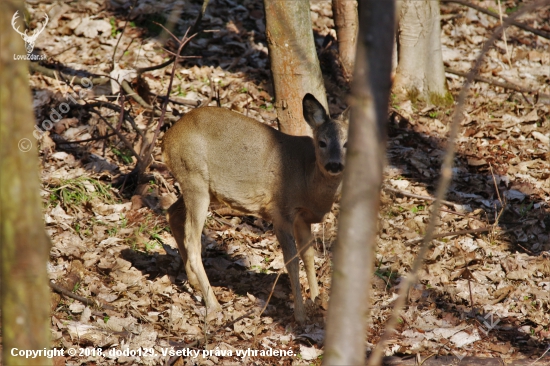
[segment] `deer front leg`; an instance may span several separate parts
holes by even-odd
[[[310,291],[310,297],[313,302],[319,294],[318,284],[316,274],[314,262],[315,250],[311,244],[312,235],[311,234],[311,225],[307,223],[298,215],[294,222],[294,234],[298,247],[299,252],[304,264],[308,280]]]
[[[294,306],[295,318],[297,322],[303,324],[306,320],[306,314],[301,292],[299,277],[299,260],[295,242],[292,234],[292,225],[290,222],[278,223],[274,222],[274,230],[277,238],[282,248],[283,256],[290,279],[292,292],[294,297]]]

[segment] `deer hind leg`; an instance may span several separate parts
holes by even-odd
[[[185,204],[181,196],[176,202],[172,204],[168,210],[168,214],[167,215],[172,234],[174,237],[178,246],[179,252],[184,264],[189,283],[196,291],[200,290],[200,285],[197,276],[191,269],[187,254],[187,250],[184,245],[184,226],[186,211]]]
[[[311,225],[307,223],[299,216],[295,219],[294,226],[294,234],[300,255],[304,263],[310,290],[310,297],[313,301],[319,294],[318,284],[316,276],[316,272],[314,262],[315,249],[311,244],[312,237],[311,232]]]
[[[284,221],[282,222],[274,220],[274,230],[277,238],[282,248],[283,256],[290,279],[292,292],[294,297],[294,305],[295,319],[300,323],[304,323],[306,320],[306,313],[302,297],[299,276],[299,261],[295,241],[292,235],[292,223]]]
[[[210,314],[220,311],[221,307],[216,298],[205,271],[201,257],[201,235],[207,214],[210,200],[207,183],[198,175],[190,175],[185,178],[185,185],[181,184],[185,213],[183,217],[183,232],[182,241],[177,243],[182,253],[185,252],[185,258],[182,254],[182,258],[186,263],[186,269],[191,284],[191,279],[188,273],[192,273],[195,278],[194,280],[202,292],[204,300]]]

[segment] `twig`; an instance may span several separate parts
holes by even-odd
[[[493,230],[493,227],[486,227],[482,228],[466,230],[462,230],[458,231],[441,233],[432,235],[432,239],[437,239],[445,237],[465,235],[475,233],[489,232],[489,231]],[[414,239],[405,243],[407,245],[413,245],[419,243],[423,241],[423,237],[419,239]],[[506,231],[501,231],[504,232]]]
[[[202,103],[198,100],[186,99],[187,98],[177,97],[171,97],[173,98],[169,98],[169,102],[177,105],[181,105],[197,107]],[[153,93],[150,94],[156,97],[155,98],[159,100],[163,101],[167,98],[165,96],[161,96]]]
[[[132,45],[135,40],[135,38],[132,38],[124,50],[121,54],[118,60],[119,63],[125,55],[126,53]]]
[[[80,105],[81,108],[85,107],[89,107],[93,108],[97,107],[110,109],[120,113],[122,113],[122,109],[120,106],[104,101],[95,101],[97,102],[87,103],[84,105]],[[134,129],[138,135],[143,138],[144,134],[143,133],[137,126],[134,119],[131,117],[129,113],[123,113],[124,115],[124,119],[128,121]]]
[[[506,53],[508,60],[509,67],[512,68],[510,52],[509,52],[506,34],[506,30],[504,30],[503,33],[503,37],[505,48]],[[500,24],[502,24],[502,18],[503,20],[502,13],[501,0],[497,0],[498,5],[499,15]]]
[[[161,111],[155,108],[155,106],[148,103],[135,91],[133,89],[129,83],[125,80],[121,81],[121,86],[128,95],[132,97],[135,101],[143,107],[151,111],[155,117],[159,117],[162,115]],[[164,117],[166,118],[173,122],[174,122],[179,118],[170,116],[171,117]],[[139,134],[142,136],[143,138],[143,134]]]
[[[135,157],[136,157],[138,164],[141,162],[141,158],[140,158],[139,154],[137,154],[133,148],[132,144],[124,137],[121,132],[120,132],[107,121],[99,112],[92,108],[92,112],[97,114],[100,119],[109,127],[114,131],[114,132],[126,146]]]
[[[294,256],[284,263],[284,267],[280,269],[279,269],[271,290],[266,301],[264,306],[258,316],[259,318],[264,313],[268,305],[271,298],[274,293],[275,287],[281,275],[284,268],[287,268],[288,264],[297,258],[299,259],[300,254],[311,246],[313,245],[314,240],[312,239],[307,244],[302,247],[297,249],[299,250],[297,252]]]
[[[441,2],[455,3],[472,8],[480,12],[495,18],[499,18],[498,14],[495,13],[482,7],[469,2],[464,0],[441,0]],[[532,27],[518,21],[512,20],[509,24],[530,32],[536,35],[540,36],[544,38],[550,39],[550,33]],[[510,18],[508,17],[503,19],[505,21]]]
[[[154,106],[148,103],[135,91],[133,89],[130,85],[127,80],[123,80],[122,79],[121,86],[126,93],[130,96],[139,104],[145,108],[152,110],[154,109]]]
[[[66,296],[74,299],[88,306],[97,306],[107,310],[117,310],[113,306],[106,304],[99,303],[81,296],[77,295],[65,288],[54,283],[50,280],[49,285],[53,290]]]
[[[129,22],[130,21],[126,20],[123,28],[120,34],[120,36],[113,50],[112,61],[111,66],[111,70],[114,70],[115,66],[115,57],[119,44],[122,39],[122,37],[127,26]],[[137,1],[138,0],[134,0],[130,6],[129,13],[127,19],[131,19],[131,13],[133,10]]]
[[[210,0],[203,0],[203,4],[201,10],[196,19],[192,27],[188,31],[187,33],[192,34],[197,33],[200,23],[205,12],[208,4]],[[142,73],[151,71],[163,68],[171,64],[178,58],[174,56],[165,62],[161,64],[143,68],[138,68],[137,71],[138,75],[142,74]],[[183,48],[177,52],[180,56]],[[166,28],[164,29],[168,32]]]
[[[429,196],[424,196],[411,193],[404,191],[398,190],[384,185],[382,189],[388,191],[408,197],[420,199],[428,201],[434,201],[437,199],[436,198]],[[444,200],[441,202],[446,205],[454,208],[454,203]]]
[[[496,215],[495,220],[492,226],[495,229],[498,224],[503,213],[504,213],[506,204],[505,203],[501,198],[495,176],[492,168],[492,164],[490,162],[489,165],[493,181],[497,196],[501,206],[501,208],[500,212]],[[494,229],[490,234],[491,240],[492,242],[495,234],[495,230]],[[495,213],[497,212],[496,208],[496,204],[495,207]]]
[[[59,71],[46,68],[42,66],[31,63],[30,69],[39,72],[43,73],[45,75],[58,80],[57,73],[61,77],[63,82],[64,82],[74,91],[73,83],[78,82],[82,84],[82,79],[76,76],[72,76],[70,84],[66,79],[70,75],[66,75]],[[123,114],[124,109],[123,108],[105,101],[99,101],[94,103],[90,103],[85,101],[85,105],[77,104],[76,107],[82,108],[86,106],[91,107],[99,106],[111,109]],[[133,119],[128,115],[124,117],[127,119],[138,134],[143,138],[143,132],[138,128]],[[94,84],[101,85],[104,81],[109,82],[112,78],[108,77],[106,78],[87,78]],[[117,83],[119,82],[115,80]]]
[[[124,119],[125,114],[124,105],[125,99],[125,95],[122,93],[120,93],[120,97],[119,100],[121,112],[119,114],[119,119],[118,124],[116,128],[119,132],[121,130]]]
[[[29,67],[30,71],[40,73],[51,78],[55,78],[55,71],[59,72],[59,74],[66,78],[71,78],[75,75],[64,74],[60,71],[51,69],[41,65],[35,62],[30,62]],[[110,77],[90,77],[89,80],[95,85],[102,85],[110,82]],[[82,84],[82,77],[75,76],[73,81]],[[80,71],[79,69],[75,71]]]
[[[373,351],[369,360],[369,365],[377,365],[381,364],[384,347],[390,337],[394,334],[394,330],[398,322],[400,312],[404,307],[409,289],[416,280],[417,275],[423,263],[431,242],[439,214],[439,210],[444,196],[450,183],[452,176],[452,169],[455,152],[456,141],[461,120],[462,120],[466,97],[475,75],[479,71],[485,55],[503,30],[507,27],[519,16],[540,7],[550,3],[550,0],[539,0],[524,6],[506,19],[503,24],[496,29],[491,36],[485,43],[470,72],[469,72],[463,87],[460,92],[456,109],[454,112],[449,134],[447,151],[446,151],[441,169],[441,177],[437,189],[435,197],[437,198],[432,207],[430,218],[424,239],[409,273],[401,283],[392,313],[386,325],[384,333]]]
[[[420,366],[424,365],[425,361],[426,361],[430,358],[438,354],[436,353],[432,353],[419,363],[419,366]]]
[[[101,140],[106,139],[115,135],[117,134],[115,133],[110,133],[112,134],[108,134],[94,138],[87,139],[83,140],[76,140],[63,142],[60,144],[73,144],[84,143],[88,142]]]
[[[42,66],[35,62],[31,62],[29,68],[33,72],[38,72],[44,75],[52,78],[56,78],[56,71],[62,77],[71,79],[73,82],[82,84],[82,77],[67,74],[57,70],[55,70]],[[130,96],[146,109],[153,110],[157,118],[161,113],[157,110],[155,111],[153,106],[150,105],[146,102],[134,91],[126,80],[122,80],[121,86],[126,92]],[[108,83],[113,78],[107,77],[91,77],[87,79],[90,79],[93,85],[102,85]],[[136,127],[134,121],[129,119],[129,120],[138,133],[143,137],[143,133]],[[174,122],[178,119],[174,117],[167,117],[170,121]],[[103,107],[112,108],[106,105],[102,105]],[[100,102],[104,104],[108,102]]]
[[[476,75],[473,80],[483,82],[492,85],[498,86],[507,89],[522,93],[527,93],[536,94],[545,98],[550,98],[550,95],[540,93],[536,90],[525,88],[509,82],[502,82],[494,80],[489,79],[478,75]],[[463,77],[467,77],[468,73],[463,72],[453,69],[445,67],[445,72]]]
[[[97,114],[100,119],[109,127],[113,130],[113,131],[121,140],[132,153],[136,157],[138,164],[141,162],[140,156],[134,150],[132,145],[117,128],[115,128],[105,119],[101,113],[93,108],[91,108],[90,111]],[[124,116],[124,110],[122,106],[117,106],[110,104],[106,102],[99,102],[102,103],[108,104],[112,109],[116,108],[122,116],[118,116],[121,121]],[[138,134],[142,135],[141,131],[136,126],[132,119],[130,119],[133,126]],[[64,78],[63,80],[73,91],[75,91],[72,82],[68,83]],[[85,100],[83,100],[86,105],[81,105],[77,103],[76,106],[81,107],[88,106],[92,105]],[[59,73],[60,77],[65,78],[63,74]],[[57,75],[54,71],[54,77],[55,75],[57,80]]]
[[[167,89],[166,99],[162,101],[161,114],[157,127],[155,131],[150,145],[146,156],[150,156],[152,153],[161,128],[164,123],[167,105],[171,91],[176,69],[177,63],[173,65],[172,71]],[[180,41],[176,38],[180,43],[178,50],[178,56],[183,49],[196,35],[196,33],[188,37],[189,29]],[[171,34],[166,28],[165,30]],[[180,55],[175,58],[181,57]],[[205,0],[206,3],[209,0]]]
[[[547,347],[547,348],[543,354],[537,359],[530,364],[533,365],[544,357],[546,354],[547,353],[550,351],[550,347]]]
[[[209,106],[207,105],[212,101],[214,93],[213,84],[213,82],[210,74],[208,77],[210,84],[210,91],[208,99],[202,102],[201,103],[199,107]]]

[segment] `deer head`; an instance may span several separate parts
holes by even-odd
[[[21,35],[22,39],[24,40],[26,49],[29,54],[33,51],[35,44],[37,38],[40,33],[44,30],[49,19],[46,13],[45,18],[43,22],[42,27],[33,31],[31,35],[27,34],[27,29],[24,33],[20,31],[19,32],[19,28],[15,23],[18,16],[18,12],[17,10],[12,19],[11,23],[14,30]]]

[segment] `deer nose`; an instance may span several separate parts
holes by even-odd
[[[333,162],[325,164],[325,168],[328,172],[333,174],[337,174],[343,171],[344,167],[345,166],[341,163]]]

